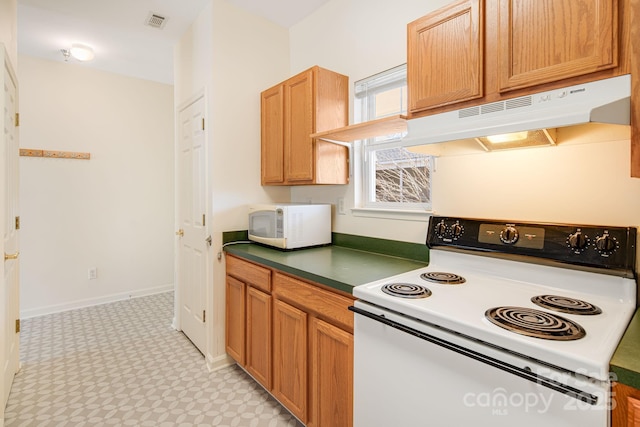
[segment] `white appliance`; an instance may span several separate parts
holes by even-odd
[[[634,273],[637,232],[635,228],[539,224],[442,217],[430,218],[427,242],[430,248],[428,267],[356,287],[353,293],[358,299],[351,309],[355,312],[354,339],[354,427],[419,426],[563,426],[604,427],[609,425],[611,405],[615,404],[615,396],[611,396],[610,359],[635,310],[637,286]]]
[[[555,128],[583,124],[592,122],[601,123],[630,125],[630,117],[631,75],[624,75],[615,77],[547,91],[506,100],[428,116],[407,121],[408,133],[403,139],[406,143],[412,141],[419,145],[538,129]]]
[[[288,204],[258,204],[249,206],[249,225],[248,236],[250,240],[267,245],[283,249],[293,249],[331,244],[331,204]]]

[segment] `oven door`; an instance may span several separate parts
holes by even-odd
[[[351,309],[356,312],[354,328],[354,427],[423,426],[554,426],[604,427],[608,425],[609,413],[610,384],[555,369],[521,356],[360,301]]]

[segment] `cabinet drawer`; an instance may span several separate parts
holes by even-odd
[[[347,309],[353,304],[354,298],[350,298],[315,286],[282,274],[276,272],[274,275],[274,288],[273,293],[275,297],[289,302],[309,312],[315,313],[320,317],[350,332],[353,331],[353,313]]]
[[[271,292],[271,270],[256,265],[227,254],[226,257],[226,273],[254,287],[269,293]]]

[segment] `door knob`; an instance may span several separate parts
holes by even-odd
[[[19,255],[19,252],[15,252],[17,253],[11,254],[4,253],[4,260],[13,260],[18,259]]]
[[[212,237],[210,236],[208,236],[205,240],[208,244],[210,247],[212,244]]]
[[[184,230],[182,229],[180,229],[174,233],[180,237],[183,237],[184,235]]]

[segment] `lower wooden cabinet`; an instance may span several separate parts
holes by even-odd
[[[618,383],[614,383],[613,387],[612,406],[612,427],[640,427],[640,390]]]
[[[352,298],[278,272],[274,272],[273,281],[274,315],[274,395],[309,427],[352,427],[353,409],[353,314],[347,309],[354,302]]]
[[[227,256],[226,295],[226,327],[225,341],[227,354],[243,367],[259,382],[267,389],[271,389],[272,383],[271,344],[271,297],[269,293],[271,288],[271,271],[265,268],[231,256]]]
[[[227,353],[268,390],[292,413],[309,427],[351,427],[353,422],[353,314],[347,309],[355,300],[351,296],[227,254],[226,307],[226,343]]]

